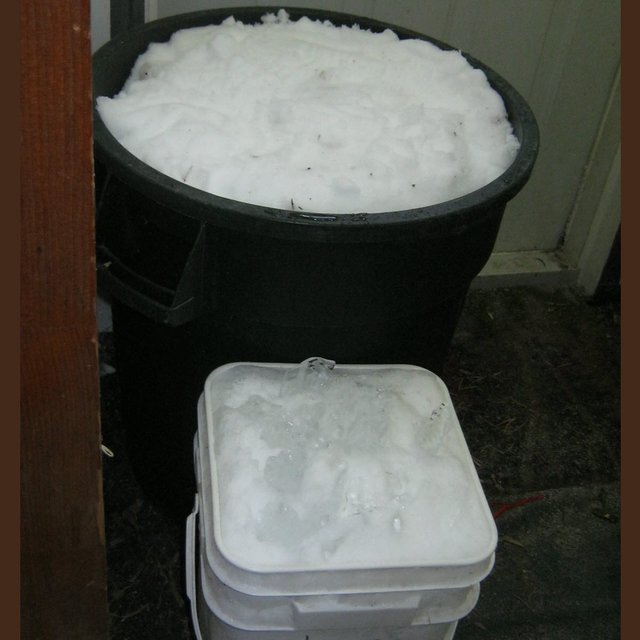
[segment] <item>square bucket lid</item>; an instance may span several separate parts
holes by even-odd
[[[211,570],[231,588],[256,595],[266,594],[339,593],[431,588],[454,588],[479,582],[492,568],[498,534],[446,386],[436,374],[414,365],[339,365],[321,358],[311,358],[299,364],[237,362],[219,367],[208,376],[200,403],[198,469],[205,553]]]

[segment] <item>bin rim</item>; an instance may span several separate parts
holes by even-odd
[[[381,239],[390,231],[413,234],[451,233],[452,228],[473,226],[500,209],[524,187],[532,172],[539,151],[539,129],[533,111],[519,92],[505,79],[491,68],[464,51],[424,34],[385,22],[353,14],[300,7],[243,6],[211,9],[178,14],[148,22],[105,43],[93,55],[93,88],[94,150],[95,158],[105,164],[109,171],[131,187],[157,202],[204,223],[242,231],[302,239],[363,241]],[[135,49],[130,58],[125,80],[138,56],[146,50],[150,43],[166,41],[173,32],[183,29],[219,23],[230,16],[245,22],[258,22],[261,15],[283,8],[293,20],[305,16],[315,20],[328,20],[334,24],[357,24],[376,33],[390,29],[402,39],[414,38],[427,41],[444,50],[458,50],[473,67],[484,72],[490,85],[501,97],[520,147],[511,165],[499,176],[482,187],[459,197],[424,207],[372,213],[366,211],[346,214],[286,210],[233,200],[198,189],[173,178],[153,168],[127,150],[108,130],[96,108],[96,98],[103,95],[115,95],[120,89],[104,93],[98,82],[124,46]]]

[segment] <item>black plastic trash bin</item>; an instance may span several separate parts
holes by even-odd
[[[506,203],[518,193],[530,176],[538,150],[538,128],[528,104],[504,79],[478,61],[466,55],[472,66],[482,69],[502,97],[521,147],[514,162],[503,175],[474,193],[440,204],[418,209],[369,214],[330,215],[280,210],[246,204],[208,194],[161,174],[133,156],[116,141],[95,111],[95,138],[97,221],[97,261],[100,286],[111,295],[117,361],[130,454],[139,479],[149,496],[181,518],[190,510],[193,494],[192,439],[196,429],[196,404],[208,372],[230,361],[298,362],[315,355],[346,363],[412,363],[440,373],[471,280],[479,273],[492,251]],[[135,61],[151,42],[165,41],[178,29],[220,22],[231,14],[243,22],[255,23],[270,9],[253,7],[202,11],[158,20],[112,40],[93,55],[94,96],[113,96],[121,89]],[[286,8],[293,20],[305,15],[379,31],[391,28],[402,38],[423,38],[449,50],[447,45],[420,34],[369,19],[326,11]]]

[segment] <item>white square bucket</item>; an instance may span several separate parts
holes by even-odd
[[[418,554],[401,562],[378,558],[373,562],[322,562],[316,557],[289,562],[259,563],[248,561],[229,542],[230,530],[224,530],[222,505],[226,483],[224,464],[216,456],[217,439],[225,438],[216,423],[226,411],[232,415],[238,398],[238,387],[253,376],[253,382],[265,383],[263,390],[280,380],[288,394],[300,378],[301,365],[253,363],[234,363],[215,370],[208,378],[198,406],[199,423],[195,449],[200,514],[190,516],[187,555],[191,568],[187,578],[195,622],[205,629],[205,637],[238,638],[340,638],[408,638],[449,638],[453,636],[457,620],[468,614],[477,601],[480,582],[492,569],[497,532],[444,383],[430,371],[407,365],[337,365],[331,372],[338,384],[362,386],[371,378],[376,385],[383,379],[398,380],[417,397],[424,393],[431,399],[423,408],[426,417],[431,410],[439,422],[439,455],[454,455],[466,485],[466,499],[475,503],[471,515],[475,542],[470,554],[463,548],[458,557],[438,556],[437,549],[426,559]],[[199,552],[195,544],[196,517],[199,525]],[[305,362],[320,360],[320,375],[326,375],[321,358]]]

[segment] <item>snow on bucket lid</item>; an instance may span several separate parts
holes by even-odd
[[[215,545],[227,562],[249,572],[326,572],[413,567],[471,566],[493,556],[498,534],[446,387],[435,374],[413,365],[339,365],[321,358],[310,358],[299,365],[275,363],[232,363],[216,369],[206,380],[204,394],[205,420],[210,476],[212,504]]]

